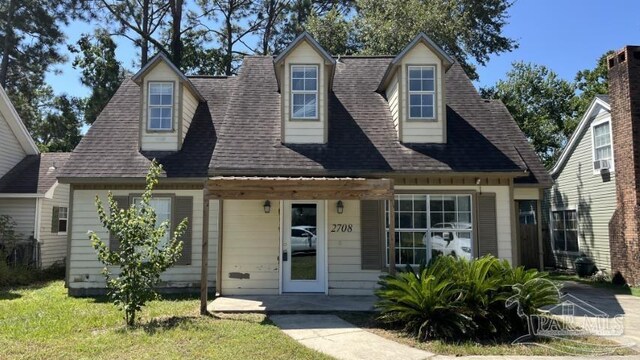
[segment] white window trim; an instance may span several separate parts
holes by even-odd
[[[436,120],[438,115],[437,102],[437,90],[438,82],[437,65],[408,65],[407,68],[406,80],[407,86],[407,97],[406,101],[407,105],[407,119],[410,120],[420,121],[421,120]],[[412,68],[432,68],[434,76],[433,80],[434,82],[434,91],[414,91],[410,90],[410,72]],[[411,117],[411,94],[420,95],[433,95],[433,117]]]
[[[60,235],[66,235],[68,230],[69,223],[68,218],[69,218],[68,207],[59,207],[58,214],[58,230],[60,227],[60,222],[61,220],[65,220],[66,222],[66,230],[64,231],[58,231],[57,234]],[[65,209],[66,216],[64,218],[60,216],[60,211],[61,209]]]
[[[431,207],[430,200],[431,196],[464,196],[470,198],[470,218],[472,227],[471,230],[461,230],[470,233],[471,239],[470,245],[472,258],[478,257],[474,252],[476,247],[475,240],[476,225],[475,221],[474,198],[473,194],[457,193],[403,193],[394,195],[394,202],[397,195],[425,196],[427,197],[426,204],[427,223],[427,228],[400,228],[397,223],[395,229],[396,232],[409,231],[430,233],[435,231],[440,232],[439,230],[447,230],[444,228],[431,228]],[[385,202],[384,220],[385,230],[385,263],[388,268],[389,266],[389,260],[388,256],[389,252],[388,234],[389,230],[387,226],[387,202]],[[426,248],[427,252],[426,257],[427,263],[431,260],[430,245],[426,244]],[[412,267],[418,266],[421,264],[410,264]],[[396,266],[406,266],[406,264],[396,264]],[[399,209],[395,209],[396,214]],[[395,240],[399,242],[399,238]]]
[[[580,248],[580,243],[581,233],[579,216],[580,214],[576,207],[563,207],[559,208],[552,208],[549,213],[549,227],[551,246],[552,252],[557,254],[570,255],[579,255],[581,252]],[[560,211],[564,212],[567,211],[575,211],[576,213],[577,230],[576,231],[578,251],[559,250],[555,248],[555,243],[553,237],[553,212],[558,212]],[[565,238],[565,249],[566,247],[566,236]]]
[[[310,64],[295,64],[290,66],[290,75],[289,73],[290,80],[289,84],[290,88],[290,120],[299,120],[310,121],[319,120],[319,100],[320,74],[320,70],[318,65]],[[293,90],[293,74],[294,68],[306,68],[311,67],[315,68],[316,72],[316,91],[304,90]],[[294,103],[293,99],[295,94],[313,94],[316,96],[315,109],[315,116],[311,117],[294,117]]]
[[[147,87],[147,130],[152,131],[169,132],[174,131],[174,116],[175,91],[174,82],[149,81]],[[170,105],[151,105],[151,89],[152,85],[171,85],[171,96],[172,96]],[[170,128],[153,128],[151,125],[151,107],[158,108],[169,108],[171,111],[171,124]]]
[[[602,173],[598,170],[593,169],[593,163],[596,159],[595,133],[594,131],[595,127],[601,125],[605,123],[609,123],[609,128],[610,142],[611,152],[610,167],[609,172],[611,173],[615,171],[614,154],[613,139],[612,132],[613,134],[612,128],[611,117],[606,117],[597,121],[593,121],[590,127],[591,134],[591,138],[592,160],[591,165],[594,175],[596,174],[598,175]]]

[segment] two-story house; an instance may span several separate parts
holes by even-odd
[[[543,226],[548,237],[547,264],[562,268],[573,268],[575,259],[583,253],[594,260],[598,269],[611,270],[609,238],[609,223],[616,207],[616,182],[611,125],[611,109],[608,96],[600,95],[595,97],[582,118],[550,173],[554,181],[553,186],[545,192]]]
[[[92,229],[115,249],[119,242],[100,225],[94,202],[96,194],[104,201],[110,190],[122,208],[136,203],[144,185],[144,178],[153,157],[165,167],[153,201],[159,220],[169,219],[173,225],[186,216],[190,220],[181,261],[162,276],[165,290],[187,291],[205,285],[224,295],[301,293],[342,294],[371,294],[381,273],[409,264],[418,265],[437,255],[450,255],[469,258],[491,253],[516,265],[530,262],[539,267],[542,259],[539,225],[523,244],[519,235],[521,207],[535,217],[523,217],[525,226],[538,221],[542,188],[550,186],[551,180],[502,102],[482,100],[459,64],[422,33],[395,56],[332,56],[305,32],[277,56],[246,56],[237,76],[185,76],[162,54],[155,56],[135,76],[125,81],[71,156],[58,179],[71,186],[67,283],[72,296],[105,291],[101,267],[86,233]]]
[[[57,172],[66,162],[71,153],[40,153],[4,90],[0,86],[0,215],[10,217],[15,224],[15,230],[20,244],[25,245],[20,252],[20,261],[28,265],[46,267],[58,262],[62,263],[66,256],[69,185],[61,184],[56,181]]]

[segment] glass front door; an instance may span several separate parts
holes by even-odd
[[[324,292],[324,250],[325,239],[324,228],[324,201],[292,201],[285,202],[282,263],[283,269],[283,292]]]

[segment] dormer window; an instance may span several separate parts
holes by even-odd
[[[436,85],[436,66],[408,66],[409,77],[408,81],[409,91],[409,99],[408,103],[409,111],[409,119],[415,120],[428,119],[436,119],[435,100],[436,95],[435,91]]]
[[[296,65],[291,67],[291,103],[292,119],[314,120],[318,119],[318,66],[314,65],[308,65],[300,66]]]
[[[149,82],[148,117],[148,130],[170,131],[173,130],[173,97],[174,91],[172,82]]]

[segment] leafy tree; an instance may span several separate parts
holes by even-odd
[[[559,153],[576,126],[576,111],[574,99],[575,89],[574,84],[561,78],[554,72],[546,67],[522,62],[515,62],[507,75],[506,79],[498,81],[494,87],[481,89],[482,97],[500,99],[506,106],[515,120],[547,167],[553,164]]]
[[[72,151],[82,138],[80,132],[82,108],[84,108],[84,101],[67,95],[61,95],[53,98],[47,112],[34,130],[35,134],[35,138],[41,151],[46,152],[68,152]]]
[[[103,21],[118,35],[126,38],[133,42],[140,50],[140,63],[142,66],[147,63],[149,56],[151,46],[155,47],[157,51],[163,51],[171,57],[171,53],[159,37],[163,26],[166,25],[168,15],[172,10],[170,2],[159,0],[99,0],[99,7],[105,14]],[[171,59],[175,62],[179,63],[178,59]]]
[[[517,47],[517,42],[502,35],[503,28],[507,23],[508,16],[507,11],[512,5],[512,0],[487,0],[483,1],[471,0],[356,0],[357,13],[356,20],[356,29],[365,54],[398,54],[419,32],[425,32],[449,54],[453,55],[462,65],[470,78],[474,80],[478,78],[473,62],[484,66],[491,55],[511,51]]]
[[[45,74],[53,69],[55,65],[64,62],[65,58],[60,50],[60,45],[64,42],[65,37],[59,26],[67,23],[72,19],[86,17],[89,6],[89,2],[78,0],[6,0],[0,2],[0,85],[4,87],[22,119],[29,130],[34,133],[35,123],[42,120],[40,105],[47,100],[49,90],[45,83]],[[45,100],[41,98],[44,94]]]
[[[93,36],[85,34],[79,39],[76,45],[70,45],[69,50],[73,53],[77,54],[73,62],[73,68],[82,70],[80,80],[83,85],[91,88],[91,94],[87,99],[84,108],[84,122],[89,125],[93,123],[116,91],[128,73],[122,65],[122,63],[116,59],[115,51],[117,46],[110,36],[104,31],[99,30]]]
[[[323,16],[319,16],[315,11],[307,20],[305,27],[308,32],[318,41],[325,50],[334,55],[348,55],[353,53],[357,50],[357,46],[355,42],[352,22],[348,21],[337,8],[333,8]]]
[[[245,41],[247,36],[257,31],[261,28],[262,19],[256,12],[256,8],[251,0],[199,0],[198,3],[206,20],[213,22],[217,22],[219,26],[211,26],[205,23],[200,20],[199,28],[204,30],[205,35],[211,35],[216,42],[220,45],[220,53],[222,62],[221,66],[224,70],[224,75],[232,75],[236,73],[241,59],[248,52],[239,50],[239,45],[243,45],[246,49],[248,47]]]
[[[608,74],[607,57],[615,52],[611,50],[602,55],[597,61],[596,67],[593,69],[585,69],[578,72],[575,79],[576,83],[576,87],[580,94],[576,98],[576,108],[578,116],[582,116],[587,109],[594,97],[601,94],[608,94]]]
[[[169,243],[165,245],[161,244],[169,227],[169,222],[165,221],[158,225],[155,211],[150,205],[153,189],[157,184],[162,167],[154,159],[146,177],[146,187],[140,202],[137,206],[133,204],[127,209],[120,209],[112,194],[108,193],[108,202],[110,215],[107,214],[98,195],[95,201],[99,217],[102,225],[119,239],[119,249],[111,251],[106,243],[94,232],[90,232],[90,238],[100,260],[105,266],[103,273],[106,277],[109,294],[115,305],[124,311],[124,316],[127,326],[135,325],[136,315],[148,301],[160,298],[153,288],[159,284],[161,273],[174,265],[181,255],[183,244],[177,239],[183,234],[187,227],[187,219],[182,220],[172,235]],[[109,267],[118,267],[120,271],[117,275],[112,273]]]
[[[256,10],[262,15],[262,24],[258,30],[257,33],[260,38],[258,45],[254,52],[263,55],[273,54],[275,50],[276,40],[282,33],[287,9],[288,9],[290,1],[288,0],[259,0],[256,6]]]

